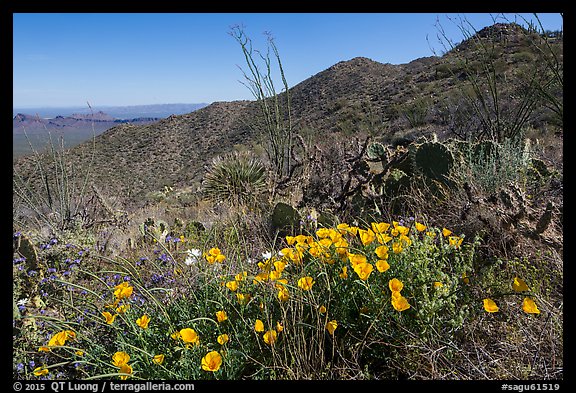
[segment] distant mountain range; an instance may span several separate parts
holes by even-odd
[[[13,134],[28,133],[28,134],[43,133],[47,131],[61,131],[65,132],[70,131],[87,130],[92,131],[92,125],[94,125],[94,129],[99,131],[110,128],[121,123],[142,124],[148,124],[160,120],[160,118],[154,117],[142,117],[130,119],[117,119],[101,111],[89,114],[76,113],[69,116],[57,116],[53,118],[42,118],[36,115],[18,113],[13,119]]]
[[[16,157],[31,153],[30,144],[36,149],[41,149],[47,145],[53,136],[62,137],[66,146],[71,147],[102,133],[113,127],[121,124],[144,125],[156,122],[172,115],[179,115],[189,113],[208,105],[201,102],[201,104],[167,104],[114,107],[106,107],[106,112],[87,108],[25,108],[14,114],[13,121],[13,156]]]
[[[29,107],[13,108],[13,117],[19,113],[23,113],[37,115],[42,118],[54,118],[58,116],[71,116],[75,114],[83,114],[87,115],[97,112],[103,112],[117,119],[132,119],[142,117],[146,117],[165,118],[171,115],[177,115],[189,113],[208,105],[207,103],[177,103],[175,104],[158,104],[144,105],[122,106],[113,106],[73,107]]]

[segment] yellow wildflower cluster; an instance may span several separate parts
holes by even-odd
[[[104,306],[107,308],[114,309],[116,313],[112,314],[111,312],[107,311],[102,312],[101,315],[104,317],[107,324],[112,324],[117,316],[124,313],[129,310],[130,304],[126,303],[120,304],[122,302],[128,299],[132,296],[134,289],[126,280],[120,284],[114,287],[114,291],[113,294],[115,298],[114,302]],[[146,328],[147,323],[145,318],[141,323],[146,326],[140,326]],[[142,316],[147,318],[147,316]]]
[[[529,297],[525,297],[522,303],[522,310],[529,314],[540,314],[540,311],[537,306],[533,299]],[[512,283],[512,289],[516,292],[525,292],[530,290],[525,281],[518,277],[515,277]],[[484,310],[489,313],[494,313],[499,311],[499,307],[497,305],[493,300],[489,298],[483,299]]]
[[[209,251],[205,256],[206,259],[209,264],[214,264],[215,262],[222,263],[225,261],[226,257],[222,254],[220,249],[215,247],[209,250]]]
[[[282,324],[278,321],[275,328],[270,328],[269,330],[265,331],[264,323],[260,319],[256,319],[254,326],[254,330],[256,333],[260,333],[264,332],[262,338],[265,343],[271,346],[274,345],[278,337],[278,333],[282,332],[284,328]]]

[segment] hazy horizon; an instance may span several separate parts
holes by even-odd
[[[105,105],[91,106],[91,109],[88,105],[82,106],[47,106],[13,107],[13,117],[20,113],[30,115],[37,115],[44,118],[50,118],[58,116],[68,116],[75,113],[85,113],[102,111],[107,114],[119,119],[142,117],[166,117],[172,114],[180,114],[187,113],[188,110],[195,110],[210,105],[210,103],[167,103],[165,104],[119,105]]]

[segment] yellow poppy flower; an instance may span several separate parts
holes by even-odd
[[[247,276],[247,272],[245,271],[242,272],[235,275],[235,281],[240,282],[246,278]]]
[[[119,372],[125,374],[132,374],[133,370],[131,366],[127,364],[124,364],[120,366],[120,368]],[[125,380],[130,376],[128,375],[122,375],[120,376],[121,380]]]
[[[400,292],[403,288],[403,283],[399,280],[396,278],[392,278],[394,279],[389,280],[389,289],[393,292]]]
[[[185,329],[181,329],[179,333],[181,338],[185,344],[194,344],[199,345],[199,338],[197,334],[193,329],[189,328],[183,328]]]
[[[114,296],[118,299],[128,298],[132,295],[133,291],[133,287],[128,284],[130,283],[126,282],[123,282],[115,287]]]
[[[155,355],[152,360],[154,364],[160,365],[162,364],[165,358],[165,355],[163,354],[158,354],[160,355]]]
[[[417,230],[417,231],[421,232],[425,230],[426,230],[427,226],[418,222],[415,222],[415,227]]]
[[[373,270],[373,266],[369,263],[359,263],[361,264],[357,264],[354,268],[355,273],[356,272],[360,279],[364,281],[367,280]]]
[[[341,223],[336,226],[338,227],[336,227],[341,234],[346,234],[348,232],[349,226],[347,223]]]
[[[308,276],[307,276],[300,278],[298,281],[298,287],[305,291],[307,291],[311,290],[312,287],[315,282],[312,277]]]
[[[228,319],[227,314],[225,311],[221,310],[216,312],[217,321],[220,323]]]
[[[255,321],[254,330],[257,332],[262,332],[266,329],[264,329],[264,325],[262,321],[258,319]]]
[[[76,353],[75,354],[78,356],[82,356],[84,355],[84,351],[78,350],[74,352]]]
[[[172,339],[177,340],[181,337],[179,331],[176,331],[172,333],[171,336]]]
[[[355,226],[350,226],[347,230],[351,235],[356,236],[358,232],[359,228]]]
[[[333,243],[337,242],[343,239],[342,233],[340,233],[340,231],[330,228],[328,232],[328,237],[330,238]]]
[[[486,312],[493,313],[498,312],[499,309],[495,302],[491,299],[487,298],[483,300],[483,302],[484,308]]]
[[[227,258],[222,254],[220,249],[216,247],[209,249],[209,253],[205,255],[206,260],[211,264],[215,263],[216,262],[221,263]]]
[[[391,302],[395,310],[402,312],[410,308],[410,305],[405,297],[404,297],[398,292],[397,291],[394,297],[394,292],[391,301]]]
[[[399,241],[405,243],[406,246],[410,246],[412,244],[412,240],[407,236],[405,234],[401,234],[399,237]]]
[[[529,291],[529,287],[527,285],[521,278],[515,276],[512,286],[515,292]]]
[[[36,376],[43,376],[48,374],[49,370],[44,366],[39,366],[41,367],[37,367],[33,370],[33,374]]]
[[[217,337],[217,342],[221,345],[225,345],[229,340],[229,336],[226,334],[222,334]]]
[[[372,222],[371,225],[371,227],[374,233],[378,234],[379,233],[384,233],[389,229],[390,225],[389,223],[383,222],[378,223]]]
[[[253,283],[256,284],[263,282],[269,279],[269,274],[271,274],[267,271],[263,271],[265,272],[261,272],[254,277]]]
[[[112,357],[112,364],[117,367],[121,367],[123,365],[127,364],[130,359],[130,355],[125,352],[121,351],[115,353]]]
[[[527,297],[526,297],[523,302],[522,307],[523,311],[530,314],[540,314],[540,311],[535,303],[531,298]]]
[[[345,257],[348,250],[348,246],[349,246],[348,242],[343,238],[341,238],[333,243],[336,251],[340,257]]]
[[[281,273],[285,268],[287,264],[285,262],[281,261],[277,261],[273,263],[275,264],[274,265],[275,269],[278,273]]]
[[[295,241],[296,240],[294,236],[286,236],[285,239],[286,239],[286,243],[291,246],[294,245]]]
[[[206,371],[213,372],[218,371],[220,368],[222,364],[222,358],[220,354],[216,351],[211,351],[203,357],[201,361],[202,369]]]
[[[431,238],[435,238],[436,237],[436,233],[433,231],[429,231],[425,233],[427,234],[426,235]]]
[[[232,281],[230,281],[225,284],[228,289],[233,292],[237,290],[238,288],[238,282],[234,280]]]
[[[277,296],[280,301],[284,302],[288,300],[290,295],[289,296],[289,292],[286,288],[282,287],[281,287],[278,292]]]
[[[439,288],[443,287],[443,283],[442,283],[438,281],[434,282],[434,288]]]
[[[390,267],[390,266],[386,260],[378,260],[376,263],[376,267],[379,272],[386,272]]]
[[[339,277],[345,279],[348,277],[347,271],[347,267],[345,265],[342,269],[341,273],[339,273]]]
[[[264,342],[269,345],[273,345],[276,342],[277,338],[277,334],[276,330],[270,330],[265,333],[264,332],[263,338]]]
[[[238,293],[236,294],[239,304],[244,305],[248,304],[251,298],[251,296],[250,294],[246,294]]]
[[[277,322],[276,327],[276,331],[279,333],[283,331],[284,329],[283,325],[278,321]]]
[[[116,312],[119,314],[123,313],[129,310],[130,306],[129,304],[125,304],[116,308]]]
[[[221,254],[221,250],[219,248],[215,247],[214,247],[210,249],[209,252],[210,255],[216,256]]]
[[[452,234],[452,231],[449,230],[445,228],[443,228],[442,231],[443,236],[446,237],[447,237]]]
[[[136,324],[140,327],[147,330],[150,319],[148,315],[144,314],[144,315],[136,320]]]
[[[398,254],[402,252],[402,243],[397,241],[398,242],[394,242],[392,245],[393,252],[396,254]]]
[[[325,326],[325,329],[328,330],[329,334],[332,335],[333,335],[338,325],[337,321],[336,320],[332,320],[328,322],[327,322]]]
[[[378,246],[375,250],[375,254],[381,259],[387,259],[388,257],[388,255],[389,247],[388,247],[384,245],[380,245],[382,246]]]
[[[113,316],[110,312],[104,311],[106,312],[102,312],[102,314],[105,318],[107,324],[111,324],[113,323],[115,319],[118,314],[114,314]]]
[[[329,235],[329,230],[326,228],[321,228],[316,231],[316,236],[317,234],[318,238],[327,238]]]
[[[349,255],[348,253],[348,258],[352,267],[354,268],[357,265],[363,263],[367,263],[367,257],[361,254],[354,254],[350,253]]]
[[[371,229],[365,230],[359,229],[358,232],[361,241],[364,246],[371,244],[375,239],[376,238],[375,234]]]
[[[312,242],[313,240],[314,239],[310,237],[305,235],[300,234],[295,237],[296,243],[302,245],[306,244],[308,242]]]
[[[450,236],[448,237],[449,243],[449,245],[453,246],[457,248],[460,246],[463,240],[464,239],[458,236]]]
[[[272,281],[274,281],[281,277],[281,272],[279,272],[275,270],[274,270],[269,273],[269,279]]]
[[[326,313],[327,309],[326,308],[324,305],[321,305],[318,310],[321,314],[322,314]]]
[[[68,337],[67,333],[64,331],[62,331],[57,333],[49,340],[48,347],[57,346],[64,346]]]
[[[379,233],[375,235],[378,242],[379,243],[383,245],[387,243],[394,238],[384,233]]]

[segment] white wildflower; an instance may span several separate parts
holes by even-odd
[[[185,252],[189,255],[185,259],[184,263],[189,266],[196,262],[198,262],[202,254],[201,250],[195,249],[190,249]]]

